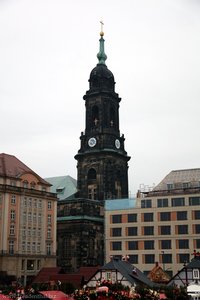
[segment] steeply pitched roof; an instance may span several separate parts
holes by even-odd
[[[116,259],[112,259],[110,262],[100,268],[100,270],[116,270],[124,276],[131,284],[138,283],[142,283],[146,285],[151,287],[155,284],[148,279],[142,272],[130,263],[128,261],[124,261]]]
[[[191,169],[175,170],[171,171],[153,190],[153,191],[166,190],[168,189],[167,185],[169,184],[173,184],[174,188],[182,188],[184,183],[190,183],[191,185],[191,187],[199,187],[200,177],[200,168],[194,168],[196,169]]]
[[[50,184],[42,178],[27,166],[17,158],[15,156],[3,153],[1,153],[0,156],[0,176],[5,177],[16,178],[20,178],[21,175],[28,173],[30,173],[37,177],[39,182],[40,182],[46,185],[50,186]]]
[[[77,187],[76,189],[77,184],[76,180],[70,176],[68,175],[66,176],[61,176],[46,178],[44,179],[47,181],[52,185],[50,189],[52,193],[57,193],[59,200],[63,200],[72,197],[77,191]]]

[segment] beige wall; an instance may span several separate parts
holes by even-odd
[[[134,265],[142,271],[149,271],[154,267],[155,263],[145,263],[145,254],[155,254],[155,262],[158,262],[165,270],[172,271],[174,274],[183,267],[183,262],[180,263],[179,258],[179,254],[189,254],[190,260],[193,258],[192,254],[197,245],[196,244],[196,239],[200,239],[200,234],[196,234],[194,230],[195,224],[200,224],[200,220],[194,220],[194,210],[200,210],[200,206],[189,206],[189,197],[200,197],[200,192],[199,194],[163,196],[137,199],[136,207],[126,210],[105,211],[105,238],[106,258],[106,262],[110,261],[110,256],[121,255],[121,256],[128,255],[138,255],[138,263]],[[185,199],[185,206],[181,206],[171,207],[171,198],[178,198],[183,196]],[[142,199],[152,199],[152,208],[141,208],[140,205]],[[183,249],[178,249],[178,241],[184,239],[189,240],[189,248]],[[157,207],[157,199],[168,198],[169,207]],[[161,212],[171,212],[171,221],[161,221],[160,216]],[[166,254],[172,254],[172,262],[168,263],[162,263],[162,251]],[[188,234],[178,234],[178,225],[188,225]],[[171,249],[161,249],[161,240],[171,240]],[[138,250],[128,250],[128,241],[138,241]],[[167,235],[163,235],[162,236],[160,226],[171,226],[171,234]],[[144,235],[144,226],[153,226],[154,230],[154,235]],[[176,220],[177,213],[183,211],[187,211],[187,220]],[[128,227],[137,227],[138,229],[137,236],[128,236]],[[127,216],[133,213],[137,213],[137,222],[128,223]],[[149,240],[154,240],[154,249],[145,249],[144,242]],[[121,250],[112,250],[112,243],[119,240],[122,244]],[[122,214],[122,223],[112,223],[112,216]],[[121,228],[122,232],[121,236],[111,236],[112,228]],[[144,213],[153,213],[153,221],[145,222],[144,219]]]

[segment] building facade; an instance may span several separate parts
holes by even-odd
[[[56,194],[50,193],[50,184],[43,179],[23,163],[14,156],[2,153],[0,156],[0,274],[14,278],[24,284],[28,283],[38,272],[43,266],[52,267],[56,266],[56,223],[57,201]]]
[[[117,256],[122,257],[126,255],[129,257],[129,261],[135,265],[141,270],[147,274],[157,261],[170,275],[175,274],[183,267],[183,264],[188,263],[194,250],[200,248],[200,169],[190,169],[188,170],[177,170],[170,173],[151,191],[143,193],[138,193],[138,197],[134,199],[129,199],[106,201],[105,210],[106,262],[110,260],[110,256]]]
[[[76,198],[78,199],[66,200],[58,201],[57,224],[57,250],[58,258],[57,260],[58,266],[62,267],[66,272],[77,272],[82,266],[98,266],[103,264],[104,260],[104,216],[103,203],[96,200]]]

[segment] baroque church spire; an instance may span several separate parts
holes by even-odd
[[[101,37],[99,41],[100,42],[99,45],[99,53],[97,55],[98,61],[99,59],[99,64],[105,64],[106,58],[107,60],[107,55],[105,54],[104,47],[104,40],[103,38],[104,34],[103,29],[103,25],[104,25],[102,21],[100,22],[101,24],[101,30],[100,35]]]

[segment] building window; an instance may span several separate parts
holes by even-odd
[[[154,235],[154,227],[152,226],[144,226],[144,235]]]
[[[179,198],[173,198],[171,199],[171,203],[172,207],[183,206],[185,206],[185,198],[181,197]]]
[[[32,252],[35,253],[36,249],[36,242],[33,242],[32,245]]]
[[[111,236],[116,237],[117,236],[121,236],[121,234],[122,228],[112,228],[111,231],[112,229]]]
[[[178,240],[178,248],[181,249],[188,249],[189,247],[189,240],[188,239],[184,239],[182,240]]]
[[[10,240],[9,243],[9,254],[14,254],[14,241]]]
[[[172,263],[172,254],[164,254],[163,252],[162,257],[162,263]]]
[[[200,239],[197,239],[195,240],[196,244],[195,248],[199,249],[200,247]]]
[[[29,238],[31,235],[31,227],[28,227],[28,231],[27,231]]]
[[[33,213],[33,221],[35,224],[37,220],[37,216],[36,213]]]
[[[162,240],[160,241],[161,245],[161,249],[171,249],[171,240]]]
[[[144,222],[152,222],[153,220],[153,213],[144,213]]]
[[[154,264],[155,262],[155,255],[153,254],[145,254],[144,256],[145,260],[145,264]]]
[[[51,221],[51,215],[49,213],[47,219],[48,224],[51,224],[52,219]]]
[[[187,211],[178,211],[177,214],[177,220],[187,220]]]
[[[39,260],[37,260],[37,270],[40,270],[41,266],[41,261]]]
[[[138,264],[138,255],[131,255],[133,254],[129,255],[129,262],[132,264]]]
[[[51,210],[52,209],[52,205],[51,201],[48,201],[48,210]]]
[[[178,234],[188,234],[188,225],[177,225],[177,230]]]
[[[47,238],[50,239],[51,237],[51,228],[48,228],[47,231]]]
[[[51,255],[51,244],[47,243],[46,247],[47,255]]]
[[[29,198],[28,203],[29,207],[32,207],[32,198]]]
[[[138,250],[138,241],[128,241],[128,250]]]
[[[129,227],[127,228],[128,232],[128,236],[137,236],[137,232],[138,228],[136,227]]]
[[[199,269],[193,269],[193,279],[195,280],[199,280],[200,276],[199,278]]]
[[[30,211],[28,214],[28,222],[31,222],[32,218],[32,213]]]
[[[96,184],[92,185],[89,185],[88,188],[88,198],[91,199],[96,200],[97,198],[97,189]]]
[[[151,199],[144,199],[142,200],[141,201],[141,208],[151,208],[152,207],[152,203]]]
[[[170,221],[171,219],[171,212],[160,212],[160,221]]]
[[[36,235],[36,230],[35,226],[32,230],[32,236],[35,237]]]
[[[26,219],[27,217],[26,212],[23,212],[23,223],[26,223]]]
[[[10,214],[10,218],[13,222],[15,219],[15,210],[11,210]]]
[[[41,223],[42,221],[42,216],[40,212],[38,215],[38,223]]]
[[[200,218],[200,210],[196,210],[195,212],[194,210],[194,218],[195,220],[199,220]]]
[[[23,200],[23,205],[26,206],[27,206],[27,198],[25,196]]]
[[[154,249],[154,240],[146,240],[148,241],[144,241],[144,248],[145,250],[150,249]]]
[[[160,234],[163,235],[170,235],[171,233],[171,226],[160,226]]]
[[[26,260],[22,259],[21,264],[21,270],[24,270],[25,268],[25,261]]]
[[[22,243],[22,251],[25,252],[26,248],[26,244],[24,240]]]
[[[34,199],[34,203],[33,206],[34,204],[34,208],[37,208],[37,199]]]
[[[157,207],[168,207],[168,199],[166,198],[162,199],[157,199]]]
[[[122,215],[112,215],[112,223],[122,223]]]
[[[27,260],[27,270],[34,270],[34,260]]]
[[[167,189],[170,190],[174,189],[173,188],[173,184],[172,183],[168,183],[167,185]]]
[[[200,205],[200,197],[189,197],[189,205],[191,206]]]
[[[28,181],[24,180],[26,181],[23,181],[23,186],[24,188],[28,188]]]
[[[184,253],[182,254],[183,253],[179,254],[178,253],[179,263],[185,263],[190,261],[190,254],[186,254]]]
[[[36,183],[35,182],[31,182],[30,185],[31,188],[34,189],[35,189]]]
[[[16,197],[17,196],[13,195],[11,197],[11,204],[16,204]]]
[[[43,200],[39,199],[38,206],[38,208],[42,208],[42,201]]]
[[[112,250],[117,251],[117,250],[121,250],[122,246],[121,248],[122,244],[121,241],[115,241],[117,242],[112,242]]]
[[[37,252],[40,253],[41,251],[41,243],[39,241],[37,244]]]
[[[199,234],[200,232],[200,224],[196,224],[194,225],[195,227],[195,234]]]
[[[137,214],[128,214],[128,222],[137,222]]]
[[[27,251],[30,252],[31,250],[31,246],[30,242],[27,242]]]
[[[15,233],[15,226],[16,225],[12,224],[10,226],[10,235],[14,235]]]

